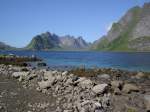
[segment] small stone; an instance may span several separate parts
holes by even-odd
[[[4,109],[2,108],[4,107],[0,105],[0,110]]]
[[[41,92],[41,91],[40,87],[37,87],[36,90],[40,92]]]
[[[62,112],[63,111],[59,108],[61,107],[56,107],[58,108],[54,111],[58,112]]]
[[[65,110],[62,112],[74,112],[71,110]]]

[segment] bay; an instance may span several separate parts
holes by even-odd
[[[103,52],[85,51],[0,51],[0,54],[15,54],[21,56],[29,56],[36,55],[36,56],[41,58],[46,62],[48,66],[53,67],[77,67],[84,66],[87,68],[97,67],[104,68],[109,68],[122,69],[132,71],[150,71],[150,53],[146,52]]]

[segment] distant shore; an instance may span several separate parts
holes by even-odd
[[[34,56],[18,56],[13,54],[5,55],[6,54],[1,54],[0,57],[0,64],[11,65],[24,66],[28,66],[28,62],[32,62],[41,61],[43,60],[39,58],[33,55]]]

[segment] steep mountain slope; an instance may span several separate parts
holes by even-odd
[[[75,38],[72,36],[67,35],[65,36],[64,36],[58,39],[60,39],[60,47],[66,49],[84,49],[89,47],[87,46],[89,46],[87,42],[85,42],[85,39],[84,41],[82,37]]]
[[[107,35],[98,40],[97,41],[93,46],[92,48],[96,50],[116,51],[150,51],[150,3],[145,3],[143,7],[141,7],[137,6],[130,9],[118,22],[113,24],[111,29],[110,30],[107,34]]]
[[[62,37],[60,37],[54,34],[52,34],[48,32],[47,32],[45,33],[44,33],[40,35],[35,36],[27,46],[25,49],[30,50],[78,50],[87,49],[89,45],[82,37],[75,38],[75,37],[67,35]]]
[[[59,40],[57,36],[53,34],[53,36],[51,33],[47,32],[45,33],[44,33],[40,35],[35,36],[27,46],[26,49],[31,50],[47,50],[51,49],[55,47],[55,48],[58,47]]]
[[[6,43],[0,42],[0,50],[10,50],[15,49],[15,48],[5,44]]]

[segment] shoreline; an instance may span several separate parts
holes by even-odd
[[[54,112],[86,112],[88,111],[93,112],[97,111],[108,112],[118,112],[116,111],[125,112],[146,112],[150,111],[150,75],[142,72],[132,72],[110,69],[98,69],[88,70],[84,68],[76,69],[69,71],[63,71],[44,69],[33,69],[30,67],[21,67],[9,65],[0,65],[0,79],[1,77],[0,83],[6,80],[6,84],[4,83],[0,85],[1,95],[0,99],[1,99],[2,103],[0,103],[1,109],[6,110],[10,110],[13,112],[18,112],[17,108],[11,108],[14,102],[14,107],[18,107],[19,110],[23,109],[27,112],[39,112],[37,111],[43,112],[47,111]],[[6,97],[3,93],[10,88],[12,88],[12,82],[15,83],[12,91],[15,92],[11,95]],[[21,103],[23,99],[26,103],[19,106],[15,103],[14,98],[18,99]],[[4,104],[9,97],[13,97],[11,102],[7,102],[9,105]],[[20,85],[20,92],[17,93],[18,87]],[[26,97],[29,97],[28,101],[27,101]],[[29,94],[25,97],[24,94]],[[9,94],[12,92],[10,91],[7,93]],[[15,95],[13,94],[19,94],[19,96]],[[26,91],[23,93],[22,95],[22,91]]]

